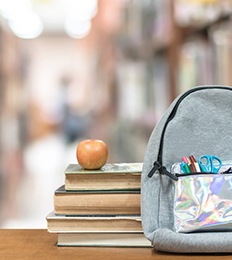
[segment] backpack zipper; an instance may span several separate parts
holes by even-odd
[[[176,181],[178,180],[178,177],[172,174],[168,171],[166,169],[162,164],[163,146],[164,137],[167,126],[171,120],[175,117],[177,110],[181,102],[189,95],[197,91],[208,89],[223,89],[232,91],[232,90],[230,87],[222,86],[210,86],[212,87],[207,86],[203,86],[197,88],[191,89],[185,92],[179,99],[176,103],[167,120],[165,123],[161,136],[158,154],[157,159],[157,161],[155,161],[152,168],[148,174],[148,177],[151,178],[154,174],[156,170],[160,170],[161,168],[161,174],[165,174],[166,175],[172,179]]]
[[[219,173],[207,172],[197,172],[189,173],[185,173],[177,174],[179,173],[173,174],[177,177],[184,177],[198,175],[210,175],[208,174],[215,175],[224,175],[231,174],[231,172],[225,172],[227,171]]]
[[[204,174],[203,175],[213,174],[216,175],[220,175],[219,173],[205,172],[195,172],[191,173],[183,173],[177,174],[179,173],[173,174],[177,177],[184,177],[187,176],[185,177],[189,176],[200,175]],[[221,173],[222,176],[224,174],[222,173]]]

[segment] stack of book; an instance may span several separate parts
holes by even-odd
[[[58,246],[125,246],[150,247],[151,243],[144,236],[141,222],[140,207],[140,195],[142,163],[116,163],[112,164],[105,164],[100,170],[89,170],[83,169],[79,164],[70,164],[65,171],[65,184],[54,191],[54,210],[47,217],[47,226],[49,232],[58,233]]]

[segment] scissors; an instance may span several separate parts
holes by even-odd
[[[198,163],[202,171],[203,172],[207,172],[218,173],[218,172],[220,169],[222,165],[222,161],[217,157],[213,155],[212,156],[210,155],[205,155],[201,156],[198,160]],[[207,162],[206,161],[206,165],[202,164],[201,161],[204,158],[206,158]],[[217,161],[219,164],[219,166],[217,167],[214,166],[214,161]]]

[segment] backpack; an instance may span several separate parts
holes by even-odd
[[[143,168],[141,178],[141,212],[142,224],[145,236],[151,241],[156,250],[168,252],[183,253],[221,253],[232,252],[232,224],[225,230],[221,229],[196,232],[182,233],[176,232],[174,228],[174,212],[173,208],[174,198],[173,186],[178,182],[178,178],[170,172],[172,165],[177,162],[181,161],[182,156],[188,156],[192,154],[197,158],[205,154],[216,155],[223,161],[232,160],[232,87],[226,86],[214,86],[200,86],[192,88],[178,96],[172,103],[154,129],[149,139],[144,159]]]

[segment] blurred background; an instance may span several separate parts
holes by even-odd
[[[81,140],[88,138],[97,138],[105,141],[109,149],[108,162],[142,162],[149,137],[156,124],[171,102],[182,92],[197,85],[209,84],[232,85],[232,23],[231,19],[232,5],[231,0],[60,0],[0,0],[0,228],[46,228],[46,215],[53,210],[53,191],[64,183],[64,171],[69,163],[76,163],[76,147]]]

